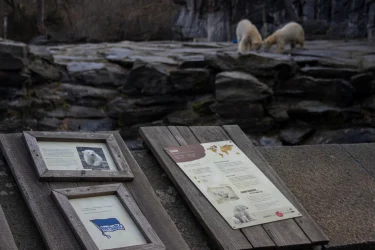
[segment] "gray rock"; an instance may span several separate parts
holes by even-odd
[[[22,60],[27,58],[27,45],[23,43],[9,40],[0,40],[0,53],[7,53]]]
[[[225,103],[215,102],[211,107],[212,111],[219,115],[220,117],[225,118],[247,119],[248,118],[258,118],[263,116],[264,114],[264,109],[262,105],[257,103],[239,102],[234,103],[236,104],[229,103]]]
[[[353,99],[353,95],[355,91],[354,87],[348,82],[344,80],[338,79],[319,79],[311,77],[303,76],[299,76],[287,81],[281,82],[276,91],[276,95],[286,95],[297,96],[310,99],[317,100],[324,100],[342,105],[347,105],[351,103]]]
[[[13,87],[22,87],[22,86],[29,78],[27,74],[23,72],[4,71],[1,71],[0,69],[0,86],[2,87],[6,86]]]
[[[322,78],[331,78],[338,79],[342,78],[345,79],[349,79],[358,72],[358,70],[350,68],[338,68],[322,67],[319,66],[315,67],[306,67],[299,69],[305,74],[313,77]]]
[[[287,99],[283,98],[279,98],[275,97],[271,102],[265,105],[265,109],[268,114],[277,122],[284,122],[290,119],[287,112],[290,107],[296,104],[300,100],[291,101]]]
[[[108,114],[111,118],[118,119],[118,123],[121,127],[134,125],[137,124],[146,123],[154,121],[159,120],[180,107],[176,106],[168,105],[164,105],[146,106],[142,107],[135,105],[136,99],[125,100],[122,98],[116,98],[107,105]]]
[[[280,131],[280,137],[283,142],[288,145],[294,145],[301,144],[302,141],[310,136],[314,133],[314,129],[307,124],[306,123],[298,122],[299,123],[290,124],[285,128]]]
[[[67,69],[69,74],[71,78],[83,84],[95,86],[117,87],[125,84],[127,80],[128,74],[128,70],[119,66],[115,64],[107,63],[79,62],[73,62],[68,64]]]
[[[262,136],[259,140],[259,146],[266,146],[264,147],[271,146],[282,146],[282,142],[276,137]]]
[[[38,122],[38,128],[41,130],[60,130],[62,126],[63,123],[62,120],[55,118],[44,118]]]
[[[172,113],[167,116],[167,120],[169,124],[173,125],[182,126],[186,126],[195,125],[199,120],[199,115],[193,111],[191,110],[185,110],[181,111],[177,111]]]
[[[0,70],[20,70],[25,67],[25,64],[22,59],[20,59],[9,53],[5,53],[0,51]]]
[[[288,116],[292,119],[307,121],[317,123],[321,123],[334,122],[338,123],[343,122],[344,118],[340,108],[317,101],[303,101],[299,103],[294,107],[291,107],[288,111]]]
[[[182,69],[187,68],[206,68],[207,64],[207,63],[203,55],[194,55],[192,56],[179,56],[177,57],[181,62],[178,67]]]
[[[375,93],[375,81],[374,77],[372,73],[364,73],[353,76],[351,79],[351,83],[354,87],[356,91],[355,94],[358,96],[369,96]]]
[[[348,128],[350,129],[344,129],[329,131],[324,131],[318,132],[310,139],[305,144],[344,144],[367,143],[371,143],[375,142],[375,129],[371,128],[352,128],[354,129]]]
[[[70,106],[63,109],[64,108],[58,108],[52,111],[48,111],[43,109],[38,110],[38,112],[41,116],[53,118],[104,118],[108,115],[102,110],[98,109],[79,106]]]
[[[135,101],[135,103],[137,106],[144,107],[156,105],[177,105],[185,103],[187,101],[182,97],[178,96],[164,95],[161,95],[157,96],[153,96],[141,98]]]
[[[63,95],[65,92],[69,97],[73,98],[76,100],[84,98],[90,98],[104,100],[109,100],[119,95],[119,92],[115,90],[102,88],[98,88],[89,86],[87,86],[65,83],[60,85],[60,89]]]
[[[120,117],[121,113],[125,110],[130,109],[134,104],[135,100],[126,100],[121,97],[118,97],[108,103],[107,106],[108,113],[109,117],[116,119]]]
[[[93,131],[91,132],[100,131],[110,131],[116,129],[117,125],[117,124],[116,120],[110,119],[80,119],[76,119],[68,118],[63,120],[64,127],[69,129],[69,131]]]
[[[362,107],[370,111],[375,112],[375,96],[372,96],[368,98],[362,103]]]
[[[256,118],[242,119],[240,118],[236,119],[232,118],[228,119],[222,119],[218,121],[215,125],[219,126],[231,124],[235,124],[239,126],[244,132],[255,133],[263,133],[271,131],[275,126],[275,121],[270,117],[268,117],[264,116],[266,117]]]
[[[174,109],[176,108],[169,106],[157,106],[143,107],[141,108],[135,105],[131,105],[128,109],[124,110],[123,111],[119,116],[119,118],[118,122],[120,126],[127,126],[141,123],[145,123],[154,121],[159,120],[166,116],[170,113],[176,110]]]
[[[214,86],[211,80],[211,75],[208,69],[182,69],[173,71],[170,72],[170,80],[175,90],[179,91],[199,93],[200,92],[205,92],[213,90]]]
[[[294,64],[289,56],[271,53],[248,53],[241,55],[235,52],[229,53],[217,53],[214,55],[206,55],[206,60],[210,66],[221,71],[238,71],[247,72],[252,74],[256,76],[267,76],[265,77],[274,76],[283,79],[287,78],[294,74]]]
[[[234,71],[232,72],[224,72],[217,75],[215,84],[216,92],[216,100],[223,103],[226,102],[252,102],[259,101],[265,99],[273,94],[273,90],[253,76],[249,74],[241,72]]]
[[[123,90],[126,93],[134,93],[134,91],[147,95],[154,95],[165,94],[171,92],[173,88],[169,78],[169,74],[163,66],[159,65],[155,65],[147,64],[138,60],[137,60],[129,74],[128,80]]]
[[[191,104],[191,106],[194,112],[201,116],[210,115],[214,114],[213,113],[210,107],[215,101],[215,97],[211,95],[205,95],[194,100]]]

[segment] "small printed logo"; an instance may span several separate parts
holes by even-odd
[[[107,219],[99,219],[89,220],[103,233],[101,234],[109,239],[111,238],[111,236],[104,233],[111,232],[112,232],[120,230],[125,230],[125,227],[115,218],[109,218]]]
[[[276,214],[278,217],[283,217],[283,213],[279,211],[277,211]]]
[[[176,149],[172,149],[174,150],[170,150],[170,153],[173,153],[180,152]]]

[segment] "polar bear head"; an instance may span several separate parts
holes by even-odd
[[[244,205],[237,205],[236,207],[235,205],[234,211],[239,213],[244,211],[248,209],[249,208]]]
[[[90,166],[94,165],[95,166],[99,166],[102,162],[103,161],[102,157],[98,155],[95,151],[91,150],[83,150],[82,153],[84,157],[85,162]]]

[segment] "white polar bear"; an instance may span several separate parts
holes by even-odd
[[[242,223],[249,222],[253,220],[247,210],[249,208],[243,205],[238,205],[234,207],[234,217],[238,219]]]
[[[85,150],[83,151],[82,151],[84,158],[85,161],[89,166],[98,168],[99,166],[100,168],[103,162],[103,158],[95,152],[92,150]]]
[[[305,35],[303,27],[299,24],[295,22],[290,22],[280,29],[276,30],[273,34],[269,36],[264,40],[263,45],[265,49],[265,51],[269,51],[269,49],[273,46],[271,45],[277,44],[277,48],[276,52],[279,53],[283,53],[285,45],[290,44],[292,49],[293,48],[298,44],[302,47],[304,46],[305,39]]]
[[[238,45],[238,52],[243,53],[247,51],[249,51],[253,49],[259,51],[262,45],[262,38],[256,26],[252,24],[249,20],[245,19],[244,19],[239,22],[237,26],[236,33]]]

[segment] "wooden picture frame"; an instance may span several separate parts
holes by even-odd
[[[102,185],[83,187],[60,189],[56,189],[51,192],[54,199],[74,233],[79,242],[84,249],[91,250],[97,250],[99,249],[92,238],[78,215],[69,201],[69,199],[75,199],[93,197],[112,195],[116,195],[125,209],[128,213],[147,242],[147,244],[116,248],[110,248],[117,250],[162,250],[166,249],[164,245],[156,233],[142,213],[136,203],[123,184],[110,184],[108,185]]]
[[[108,181],[133,181],[134,176],[113,134],[109,132],[92,133],[86,132],[45,132],[27,131],[23,133],[25,142],[32,158],[40,181]],[[118,171],[76,170],[52,170],[48,169],[47,165],[40,149],[38,142],[62,142],[85,143],[105,143],[106,147],[108,150],[111,158]]]

